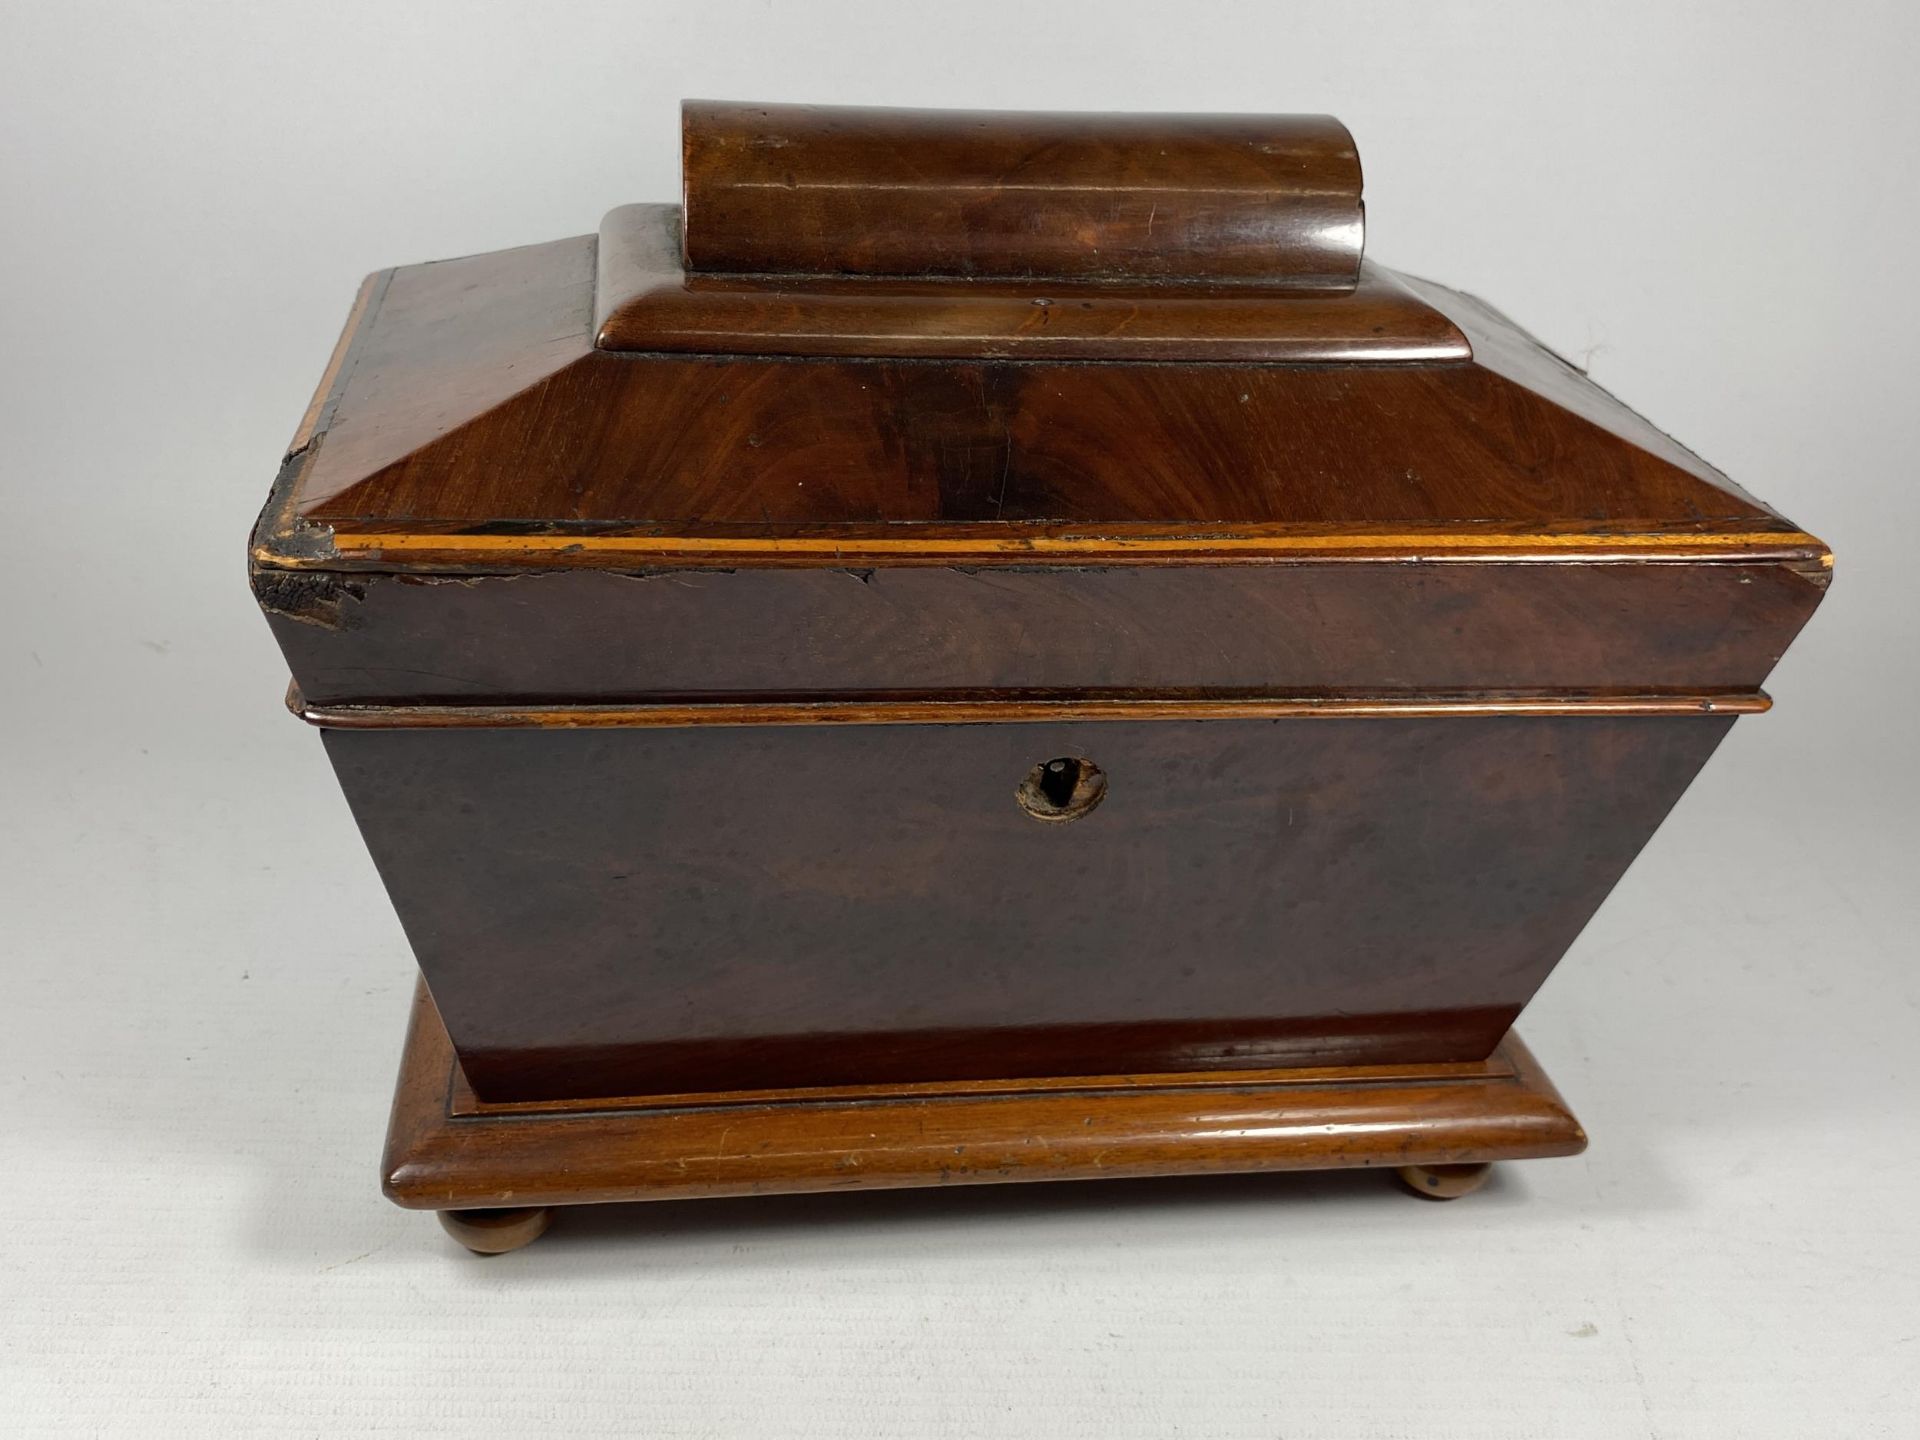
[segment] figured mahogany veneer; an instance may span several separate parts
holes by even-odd
[[[1027,701],[1448,704],[1473,701],[1607,706],[1622,696],[1721,698],[1756,692],[1786,644],[1817,606],[1822,587],[1788,561],[1741,563],[1482,564],[1465,562],[993,568],[877,567],[864,574],[801,566],[665,569],[638,576],[599,568],[563,569],[477,584],[468,576],[310,572],[271,575],[262,600],[307,703],[315,706],[469,704],[543,708],[652,703],[805,704]]]
[[[687,269],[704,272],[1089,280],[1251,281],[1298,290],[1350,291],[1358,279],[1363,237],[1360,162],[1350,133],[1332,116],[1011,114],[687,101],[683,104],[684,252]]]
[[[1478,1059],[1492,1049],[1728,729],[1734,717],[1696,714],[1059,721],[960,724],[699,724],[598,728],[326,728],[327,751],[474,1086],[490,1100],[933,1079]],[[1033,766],[1056,756],[1090,759],[1108,778],[1099,810],[1071,826],[1036,824],[1016,795]]]
[[[1083,563],[1447,553],[1566,559],[1617,554],[1779,555],[1817,566],[1825,549],[1482,306],[1441,287],[1405,281],[1471,342],[1472,361],[1430,364],[1194,365],[693,357],[620,354],[594,348],[594,246],[591,237],[387,272],[369,282],[330,385],[261,533],[258,562],[276,569],[378,567],[387,552],[418,566],[831,562],[843,541],[857,563],[1030,563],[1037,555]]]
[[[1305,292],[1284,285],[1160,284],[1126,281],[1068,287],[1047,279],[942,281],[923,277],[705,275],[682,269],[678,238],[682,217],[672,206],[632,204],[605,217],[598,238],[594,341],[599,350],[743,355],[1305,362],[1448,362],[1468,359],[1468,341],[1455,325],[1382,266],[1358,267],[1356,283],[1340,289]]]
[[[690,103],[682,204],[616,208],[597,234],[370,276],[254,533],[251,579],[425,975],[389,1139],[388,1190],[484,1253],[525,1244],[559,1203],[883,1185],[1383,1164],[1430,1197],[1464,1194],[1498,1157],[1573,1153],[1585,1140],[1509,1028],[1737,718],[1767,708],[1760,685],[1828,588],[1829,551],[1478,300],[1365,260],[1359,163],[1347,131],[1326,117],[1006,116]]]

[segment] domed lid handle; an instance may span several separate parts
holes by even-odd
[[[1333,117],[976,112],[688,101],[683,104],[683,263],[693,273],[1158,283],[1200,282],[1327,293],[1351,292],[1359,281],[1364,235],[1361,166],[1351,134]]]

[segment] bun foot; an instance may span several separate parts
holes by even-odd
[[[1398,1167],[1399,1179],[1414,1193],[1430,1199],[1450,1200],[1472,1193],[1484,1184],[1492,1170],[1489,1163],[1421,1166],[1413,1165]]]
[[[473,1253],[484,1255],[508,1253],[528,1245],[546,1231],[552,1218],[551,1207],[522,1207],[439,1211],[437,1216],[446,1232]]]

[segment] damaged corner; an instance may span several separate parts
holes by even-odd
[[[1826,591],[1831,583],[1834,563],[1832,553],[1824,549],[1817,559],[1788,562],[1787,568],[1822,592]]]
[[[251,578],[253,593],[266,615],[331,630],[350,629],[357,623],[356,607],[366,598],[366,583],[335,572],[312,570],[255,569]]]

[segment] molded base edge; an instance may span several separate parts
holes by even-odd
[[[446,1211],[932,1185],[1374,1167],[1390,1170],[1578,1154],[1587,1136],[1516,1034],[1479,1062],[1017,1080],[494,1104],[475,1099],[425,986],[417,991],[390,1124],[383,1170],[387,1196],[403,1207]]]

